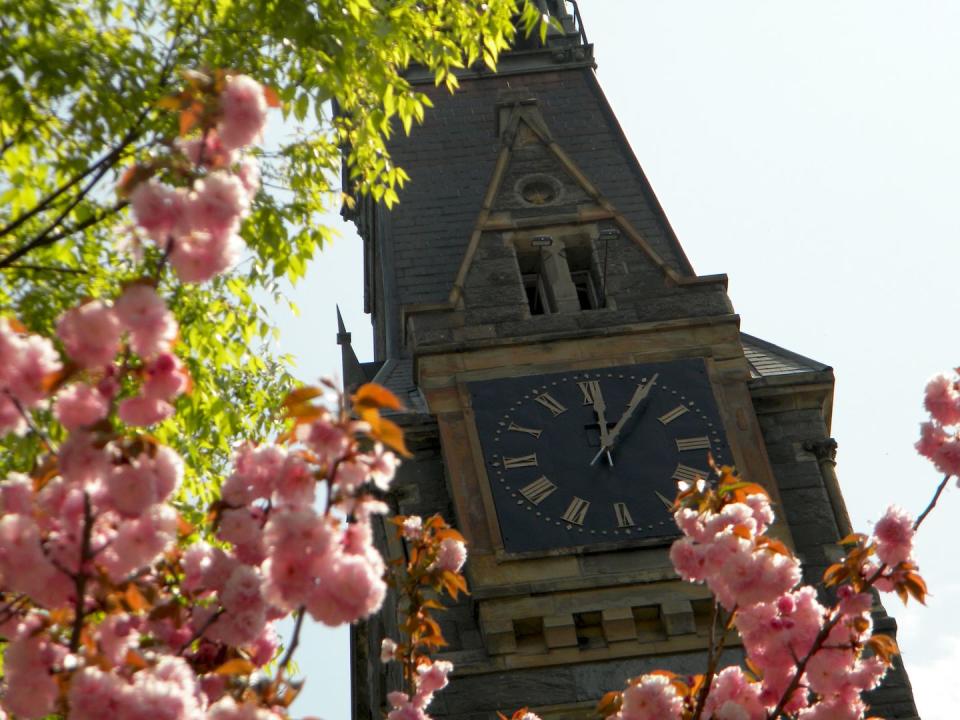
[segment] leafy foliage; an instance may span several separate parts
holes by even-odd
[[[50,336],[56,317],[83,297],[115,297],[119,284],[131,280],[136,267],[125,246],[138,244],[132,229],[124,226],[128,198],[116,190],[123,170],[172,146],[186,117],[171,112],[184,84],[183,68],[217,68],[252,74],[271,88],[285,120],[286,137],[274,132],[259,159],[269,193],[261,192],[242,231],[250,254],[233,275],[203,289],[179,288],[173,308],[185,333],[194,388],[158,435],[184,453],[198,477],[213,478],[237,437],[263,438],[280,432],[279,417],[271,407],[292,385],[286,361],[268,350],[275,332],[261,303],[265,297],[281,298],[281,281],[297,282],[330,235],[320,213],[353,198],[341,193],[340,178],[346,178],[349,191],[392,205],[407,175],[391,163],[385,142],[399,127],[407,132],[424,117],[430,102],[402,74],[411,63],[423,66],[452,91],[457,85],[455,70],[480,61],[492,68],[517,31],[514,20],[529,32],[541,19],[534,3],[519,0],[449,2],[445,0],[94,0],[0,0],[0,307],[19,317],[32,331]],[[32,440],[11,449],[0,464],[25,470],[37,453]],[[185,485],[199,500],[205,500],[202,482]]]

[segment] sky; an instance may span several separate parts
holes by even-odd
[[[837,377],[832,432],[838,442],[837,471],[855,529],[866,532],[891,503],[919,514],[940,480],[935,470],[914,452],[924,386],[930,376],[960,363],[957,323],[960,264],[960,3],[943,0],[808,0],[801,2],[686,0],[580,0],[587,37],[594,44],[600,83],[697,273],[728,273],[730,296],[747,332],[832,366]],[[958,490],[951,485],[919,534],[915,556],[931,592],[926,608],[887,597],[884,603],[900,624],[899,641],[923,720],[953,720],[960,701],[960,630],[954,609],[960,605],[954,517],[960,509]],[[319,256],[308,278],[291,294],[303,310],[299,318],[278,307],[275,318],[282,330],[281,349],[298,357],[297,375],[307,382],[339,371],[334,304],[339,303],[361,361],[372,358],[369,317],[363,314],[361,245],[351,226],[330,215],[342,236]],[[309,681],[295,711],[332,720],[350,718],[348,631],[311,627],[297,658]]]

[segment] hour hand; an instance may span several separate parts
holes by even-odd
[[[584,404],[589,404],[592,406],[597,418],[600,436],[601,454],[603,453],[603,449],[609,444],[609,433],[608,426],[605,415],[606,407],[599,381],[589,381],[578,383],[584,395]],[[612,457],[607,450],[607,458],[611,465],[613,465]],[[595,457],[591,465],[596,461]]]
[[[647,383],[638,386],[621,417],[607,436],[606,442],[602,442],[600,450],[589,464],[594,465],[601,455],[613,449],[624,427],[631,418],[635,416],[640,409],[645,407],[646,403],[644,402],[652,389],[659,375],[655,373]]]

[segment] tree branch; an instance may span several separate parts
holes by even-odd
[[[75,653],[80,649],[81,635],[85,618],[85,596],[87,580],[86,565],[90,558],[90,552],[93,523],[92,507],[89,494],[84,491],[84,521],[80,560],[77,573],[74,577],[75,593],[74,610],[75,614],[70,642],[70,651]]]
[[[285,653],[278,666],[278,671],[277,680],[281,678],[292,660],[294,654],[299,644],[301,631],[305,613],[305,606],[300,606],[296,612],[296,618],[293,633],[290,644]]]
[[[935,507],[951,476],[950,474],[946,474],[940,483],[935,493],[930,502],[914,523],[913,528],[916,531],[921,524]]]

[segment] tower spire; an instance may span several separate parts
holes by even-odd
[[[367,381],[366,375],[352,347],[351,341],[352,335],[346,329],[339,306],[337,304],[336,309],[338,331],[337,336],[337,344],[341,346],[342,373],[344,388],[348,392]]]

